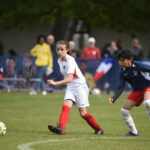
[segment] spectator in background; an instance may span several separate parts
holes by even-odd
[[[17,56],[17,55],[16,51],[12,48],[8,51],[8,55],[11,56]]]
[[[35,71],[36,69],[34,65],[33,64],[32,58],[31,55],[27,54],[25,54],[25,55],[22,62],[23,62],[21,65],[21,70],[19,70],[18,76],[19,78],[23,78],[26,80],[22,81],[18,81],[16,85],[17,88],[29,88],[29,86],[33,83],[29,80],[34,77]]]
[[[117,46],[119,50],[122,50],[121,41],[120,39],[119,39],[115,41]]]
[[[16,60],[12,57],[11,57],[7,59],[6,62],[6,70],[4,74],[4,77],[7,78],[16,78],[17,76],[17,74],[15,70],[16,62]],[[13,81],[6,81],[4,82],[4,86],[8,91],[9,93],[11,89],[11,88],[15,86],[15,81],[11,80]]]
[[[68,54],[75,58],[78,58],[79,57],[79,53],[78,52],[75,48],[75,42],[73,41],[69,41],[69,50]]]
[[[91,37],[88,39],[88,42],[89,46],[84,49],[82,53],[82,58],[94,58],[92,59],[97,58],[101,58],[101,53],[99,49],[95,46],[96,42],[95,38]]]
[[[16,77],[15,66],[16,66],[16,62],[14,58],[12,57],[11,57],[7,59],[6,62],[6,70],[5,77],[9,78],[10,77]]]
[[[32,60],[31,55],[30,57],[27,53],[24,58],[23,63],[22,76],[25,78],[27,83],[28,83],[30,79],[34,76],[35,70],[35,66],[34,68]]]
[[[51,34],[47,36],[47,42],[50,46],[51,50],[53,54],[53,57],[54,55],[57,56],[56,49],[55,41],[55,37]]]
[[[115,41],[111,41],[110,45],[106,50],[104,53],[104,58],[111,57],[111,58],[116,57],[116,56],[120,50],[117,46],[117,43]]]
[[[110,42],[109,42],[105,43],[105,44],[102,48],[101,53],[101,57],[103,57],[103,59],[106,52],[110,46]]]
[[[132,52],[133,58],[134,60],[138,60],[142,58],[143,58],[143,48],[142,48],[140,43],[138,39],[134,38],[136,39],[133,39],[132,43],[132,47],[130,48],[131,54]]]
[[[53,58],[52,53],[50,47],[46,42],[46,37],[43,35],[41,35],[37,37],[37,45],[35,45],[31,51],[31,55],[36,58],[35,64],[37,68],[36,73],[38,79],[39,77],[40,81],[37,81],[35,86],[34,90],[30,92],[30,95],[36,95],[38,90],[39,90],[40,86],[41,87],[42,93],[42,95],[46,95],[47,94],[45,86],[45,80],[44,80],[46,69],[48,68],[52,70],[53,66]]]

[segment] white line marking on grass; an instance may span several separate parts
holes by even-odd
[[[60,142],[73,141],[88,140],[126,140],[131,139],[129,140],[142,139],[148,139],[145,137],[125,137],[121,136],[115,137],[106,137],[102,136],[104,137],[93,137],[85,138],[87,137],[78,138],[74,138],[58,139],[53,139],[42,141],[32,142],[19,145],[18,144],[18,149],[21,150],[33,150],[35,149],[31,148],[31,146],[38,145],[38,144],[51,143]]]

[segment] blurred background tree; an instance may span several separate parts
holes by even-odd
[[[33,29],[37,24],[46,22],[52,24],[53,24],[53,33],[56,37],[56,40],[62,39],[63,33],[68,31],[69,28],[70,32],[68,37],[75,31],[77,25],[81,20],[84,25],[82,29],[83,32],[86,31],[90,32],[91,28],[94,27],[98,28],[101,30],[107,30],[108,28],[112,28],[120,32],[127,32],[133,34],[137,32],[146,32],[149,27],[150,21],[150,4],[148,0],[135,0],[137,1],[127,0],[124,1],[120,0],[62,0],[14,0],[0,0],[0,27],[7,30],[14,28],[24,29],[24,27],[29,26]]]

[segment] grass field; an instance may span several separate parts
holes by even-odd
[[[94,135],[94,132],[79,115],[78,110],[73,108],[70,112],[70,118],[66,128],[66,132],[65,135],[56,135],[48,131],[47,126],[49,124],[56,125],[58,121],[61,108],[63,101],[64,93],[57,93],[49,94],[46,96],[42,96],[39,94],[36,96],[30,96],[25,92],[14,92],[10,93],[4,92],[0,92],[0,120],[6,124],[7,128],[7,132],[5,136],[0,136],[0,150],[130,150],[150,150],[150,122],[146,113],[145,109],[143,105],[137,109],[138,108],[134,108],[131,113],[134,119],[136,125],[140,134],[140,137],[127,137],[122,135],[127,133],[128,129],[125,125],[121,117],[120,109],[126,96],[127,95],[122,95],[118,101],[113,105],[109,105],[108,100],[109,95],[89,96],[90,106],[87,111],[93,115],[104,130],[104,135]]]

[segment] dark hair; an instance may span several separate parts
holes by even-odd
[[[16,61],[14,57],[9,57],[8,60],[13,60],[16,64]]]
[[[69,43],[67,41],[61,40],[57,42],[56,45],[61,44],[66,46],[66,49],[69,49]]]
[[[133,56],[131,52],[129,51],[131,50],[126,49],[125,50],[121,50],[118,54],[117,56],[118,60],[123,60],[128,59],[129,60],[133,58]]]
[[[46,36],[44,35],[39,35],[37,38],[37,43],[39,43],[41,38],[44,38],[45,43],[46,41]]]

